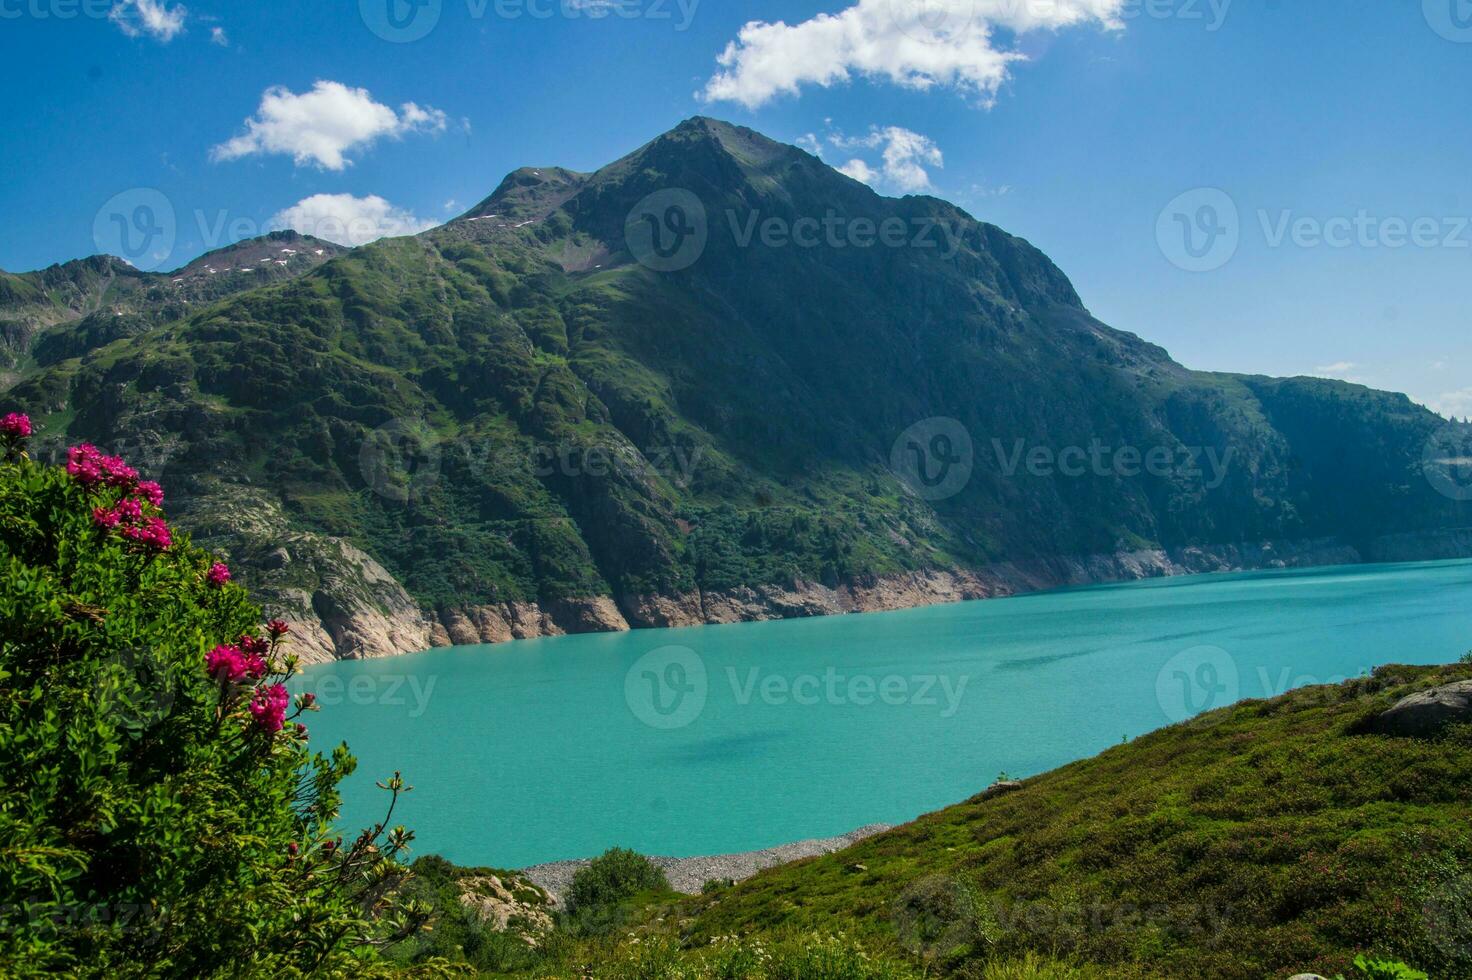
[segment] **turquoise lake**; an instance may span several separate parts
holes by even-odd
[[[1235,699],[1270,697],[1290,688],[1358,676],[1383,663],[1447,663],[1472,648],[1472,560],[1198,576],[1060,591],[888,613],[532,640],[309,668],[294,686],[317,692],[324,710],[306,717],[319,750],[346,739],[361,763],[345,786],[345,829],[380,818],[386,795],[372,784],[399,768],[413,787],[394,818],[417,830],[416,854],[440,853],[457,863],[509,867],[594,854],[615,845],[675,856],[731,852],[845,832],[873,822],[897,823],[968,797],[997,777],[1033,775]]]

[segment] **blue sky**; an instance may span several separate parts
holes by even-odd
[[[8,108],[0,145],[0,267],[17,272],[96,252],[110,233],[98,216],[156,189],[176,215],[173,249],[149,260],[166,269],[268,224],[343,219],[344,236],[409,231],[445,219],[485,197],[507,171],[526,164],[595,169],[693,114],[716,115],[810,147],[888,193],[931,192],[1036,243],[1059,263],[1097,317],[1161,344],[1191,368],[1334,376],[1405,392],[1446,412],[1472,413],[1472,7],[1460,0],[927,0],[753,0],[413,0],[229,3],[194,0],[0,0],[0,78]],[[386,16],[391,1],[407,28],[397,34]]]

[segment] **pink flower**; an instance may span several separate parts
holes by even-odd
[[[208,675],[220,682],[236,683],[247,675],[248,669],[246,658],[237,647],[229,645],[219,645],[209,652],[206,657],[206,668]]]
[[[123,527],[120,532],[127,539],[161,551],[167,551],[172,545],[171,531],[162,519],[155,517],[148,517],[143,519],[142,523]]]
[[[93,445],[85,443],[68,449],[68,463],[66,468],[69,475],[85,486],[90,487],[103,484],[116,488],[132,491],[138,483],[138,473],[119,457],[105,455]]]
[[[232,576],[228,567],[222,563],[216,562],[210,568],[205,576],[207,584],[213,587],[218,588],[222,587],[230,581]]]
[[[142,510],[141,503],[135,498],[124,498],[115,504],[113,511],[116,516],[127,523],[134,523],[142,518]]]
[[[105,508],[99,507],[93,509],[93,515],[94,523],[100,527],[106,529],[116,528],[120,521],[119,515],[115,511]]]
[[[66,467],[68,475],[83,485],[89,487],[101,482],[103,475],[100,463],[102,456],[95,446],[86,443],[68,449],[68,463]]]
[[[243,658],[241,652],[232,645],[218,645],[206,655],[206,670],[209,675],[222,680],[235,681],[244,676]]]
[[[10,440],[16,440],[26,438],[32,435],[33,430],[30,418],[26,415],[19,413],[9,413],[0,419],[0,435]]]
[[[129,490],[136,486],[139,474],[135,469],[127,465],[119,456],[102,456],[99,463],[105,482],[111,487]]]
[[[135,488],[135,492],[145,499],[155,507],[161,507],[164,499],[164,494],[161,486],[155,481],[140,481]]]
[[[290,627],[287,623],[279,619],[272,619],[266,623],[266,629],[269,635],[273,638],[279,638],[289,633]]]
[[[236,641],[241,650],[249,654],[263,655],[269,652],[270,645],[268,641],[245,633]]]
[[[269,652],[270,647],[267,641],[247,634],[240,637],[236,644],[244,656],[244,665],[247,676],[257,680],[263,677],[267,670],[267,663],[264,655]]]
[[[252,715],[256,725],[264,731],[272,733],[280,731],[284,725],[285,712],[289,702],[289,696],[283,684],[277,683],[256,690],[255,697],[249,706],[249,710]]]

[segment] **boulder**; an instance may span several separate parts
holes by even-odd
[[[1023,788],[1023,782],[1014,780],[1002,780],[994,783],[981,793],[977,799],[985,800],[1017,791]]]
[[[1472,723],[1472,679],[1441,686],[1407,696],[1372,721],[1370,727],[1373,732],[1394,736],[1423,737],[1435,735],[1452,723]]]
[[[500,876],[488,874],[462,878],[458,883],[461,890],[459,898],[462,905],[495,931],[516,933],[529,946],[536,947],[540,936],[552,930],[553,924],[548,908],[551,899],[540,888],[519,877],[511,876],[504,880]]]

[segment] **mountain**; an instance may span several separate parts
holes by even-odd
[[[1472,509],[1424,469],[1456,462],[1425,449],[1447,423],[1404,397],[1345,383],[1190,372],[1152,344],[1093,319],[1065,275],[1034,246],[933,197],[884,198],[800,150],[728,124],[697,117],[592,175],[554,168],[516,170],[482,203],[444,227],[343,252],[293,278],[180,304],[163,302],[154,278],[138,326],[34,321],[33,356],[0,404],[36,415],[53,450],[82,437],[129,453],[180,492],[171,516],[229,557],[256,594],[301,623],[311,657],[372,656],[452,642],[469,643],[564,632],[819,614],[988,596],[1053,585],[1237,567],[1472,555]],[[91,297],[117,291],[117,260],[90,259],[85,299],[39,302],[36,275],[0,280],[0,319],[16,308],[98,312]]]
[[[55,326],[87,321],[75,331],[51,330],[49,336],[54,347],[43,365],[65,356],[75,356],[136,330],[143,323],[165,322],[185,316],[192,305],[205,304],[247,289],[295,277],[348,250],[342,246],[287,230],[221,247],[170,273],[144,273],[117,257],[102,255],[60,264],[33,273],[13,274],[0,271],[0,369],[17,367],[24,361],[36,333]],[[127,325],[109,326],[109,317],[136,317]]]

